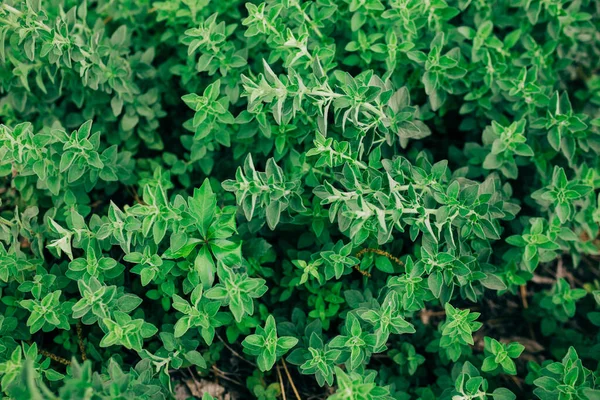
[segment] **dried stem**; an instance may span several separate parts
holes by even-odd
[[[297,389],[290,374],[285,361],[284,359],[281,359],[283,367],[291,385],[293,391],[295,395],[297,400],[301,400],[301,398]]]
[[[56,355],[45,350],[41,349],[37,351],[40,352],[38,353],[49,358],[59,363],[67,366],[71,364],[72,363],[68,360],[62,357]]]
[[[522,301],[523,307],[523,308],[528,309],[529,307],[527,297],[527,290],[526,285],[521,285],[520,288],[520,293]]]
[[[401,266],[404,266],[404,264],[400,259],[385,251],[380,249],[370,248],[367,248],[360,250],[356,255],[357,258],[360,258],[367,253],[373,253],[377,255],[383,256]]]
[[[284,387],[282,378],[279,365],[277,365],[276,370],[278,377],[278,378],[280,385],[282,396],[283,400],[287,400],[285,391],[285,387]]]
[[[372,253],[378,255],[388,258],[391,261],[401,266],[404,266],[404,263],[400,259],[385,251],[380,249],[370,248],[366,248],[359,251],[355,256],[360,259],[363,256],[368,253]],[[366,277],[371,277],[371,274],[369,272],[361,270],[358,264],[352,267]]]
[[[212,369],[216,376],[230,382],[242,387],[245,387],[245,385],[238,381],[234,379],[230,378],[222,371],[217,368],[215,364],[214,366],[213,364]],[[193,378],[195,382],[196,381],[195,377],[191,377]]]
[[[215,333],[217,337],[223,344],[233,355],[247,363],[254,367],[257,367],[257,365],[251,361],[249,360],[248,360],[237,352],[226,343],[216,331]]]
[[[77,326],[78,345],[81,353],[82,361],[86,361],[87,357],[83,340],[82,325],[81,321],[78,321]]]

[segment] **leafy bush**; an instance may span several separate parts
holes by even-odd
[[[11,399],[160,399],[193,395],[182,382],[217,379],[234,398],[429,399],[600,399],[600,285],[598,269],[600,252],[600,5],[597,0],[227,0],[4,0],[0,7],[0,390]]]

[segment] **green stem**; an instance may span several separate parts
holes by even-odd
[[[316,25],[301,7],[298,1],[296,1],[294,5],[302,14],[304,19],[311,28],[317,35],[320,39],[324,38],[322,34]]]

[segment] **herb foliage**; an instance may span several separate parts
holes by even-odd
[[[167,399],[181,392],[184,380],[226,376],[231,394],[262,399],[320,396],[335,399],[600,399],[600,239],[600,3],[596,0],[159,0],[3,0],[0,11],[0,388],[6,399],[110,398]]]

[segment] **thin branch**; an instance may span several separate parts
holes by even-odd
[[[372,248],[365,248],[357,252],[356,257],[360,259],[364,254],[371,253],[385,257],[400,266],[404,266],[404,263],[400,259],[385,251],[380,249]],[[369,272],[361,270],[359,264],[353,266],[353,268],[366,277],[371,277],[371,274]]]
[[[365,248],[361,250],[356,254],[356,258],[361,258],[364,254],[369,253],[373,253],[377,255],[383,256],[387,258],[397,264],[401,266],[404,266],[404,264],[399,258],[394,256],[388,252],[384,251],[384,250],[373,248]]]
[[[290,374],[285,361],[283,358],[281,360],[286,374],[288,378],[292,388],[297,400],[301,400],[301,398],[297,389]]]
[[[81,353],[82,361],[86,361],[87,357],[83,340],[82,325],[81,321],[78,321],[77,326],[78,345]]]
[[[39,348],[38,353],[51,359],[59,363],[67,366],[71,364],[72,363],[68,360],[62,357],[56,355],[45,350]]]
[[[285,390],[285,388],[283,384],[282,376],[280,371],[280,367],[281,366],[277,365],[276,370],[278,377],[278,378],[280,385],[281,391],[283,400],[287,400]]]
[[[555,280],[551,278],[534,274],[533,279],[532,277],[531,281],[538,284],[546,284],[551,285],[555,283]]]
[[[253,362],[249,360],[248,360],[237,352],[226,343],[216,331],[215,333],[217,337],[232,354],[247,363],[254,367],[258,366]]]
[[[246,387],[245,385],[238,381],[234,379],[230,378],[222,371],[217,368],[215,364],[214,366],[213,364],[212,369],[216,376],[230,382],[242,387]],[[195,378],[194,381],[196,381]]]
[[[523,307],[523,308],[528,309],[529,307],[527,297],[527,290],[526,285],[521,285],[520,288],[520,293],[522,301]]]

